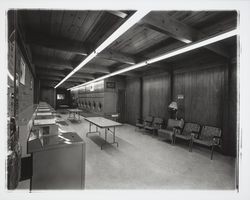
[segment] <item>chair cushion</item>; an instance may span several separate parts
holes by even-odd
[[[185,135],[179,134],[175,134],[175,137],[180,138],[184,140],[190,140],[191,139],[191,135]]]
[[[145,126],[144,128],[148,130],[154,130],[155,128],[151,126]]]
[[[174,134],[173,130],[167,129],[159,129],[158,131],[158,135],[164,137],[169,137],[167,138],[171,137],[172,138]]]
[[[193,139],[193,142],[196,143],[201,144],[206,146],[210,146],[209,147],[213,145],[213,141],[206,141],[198,139]]]
[[[184,121],[182,120],[168,119],[168,126],[167,124],[168,128],[172,128],[177,127],[182,128],[184,123]]]

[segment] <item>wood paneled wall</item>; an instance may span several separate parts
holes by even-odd
[[[143,100],[143,104],[142,109],[143,117],[150,116],[160,117],[166,119],[170,118],[169,117],[168,106],[171,101],[170,82],[170,75],[167,73],[162,73],[164,74],[159,74],[148,76],[143,77],[143,95],[142,93]]]
[[[127,79],[126,84],[126,96],[125,105],[126,103],[125,110],[125,121],[130,124],[134,125],[136,123],[136,119],[139,118],[140,114],[140,98],[141,82],[139,78],[134,78],[136,79]]]
[[[229,120],[228,127],[228,132],[227,136],[228,140],[227,139],[228,143],[226,147],[228,154],[231,155],[236,156],[237,148],[237,104],[237,67],[236,63],[231,63],[230,67],[229,68],[229,117],[228,122]]]
[[[180,108],[178,112],[178,116],[184,118],[185,121],[198,123],[201,125],[207,125],[219,127],[222,127],[223,100],[224,78],[224,67],[217,67],[215,68],[205,69],[196,71],[177,73],[174,74],[174,94],[173,98],[178,101],[178,104]],[[184,95],[184,100],[177,100],[177,95]]]
[[[40,94],[40,101],[44,101],[46,102],[54,108],[55,108],[56,96],[56,92],[54,88],[50,87],[41,87]]]
[[[206,125],[218,127],[222,129],[223,137],[223,143],[222,150],[226,155],[236,156],[237,128],[237,68],[235,63],[230,65],[225,64],[214,65],[203,67],[194,66],[194,70],[184,68],[173,71],[173,87],[173,99],[171,99],[171,79],[169,73],[164,73],[144,76],[141,83],[139,78],[132,79],[128,79],[126,83],[126,122],[130,124],[135,124],[137,118],[142,114],[144,117],[149,115],[161,117],[166,120],[169,118],[168,107],[171,100],[174,100],[178,102],[178,117],[183,119],[187,122],[194,122],[202,125]],[[140,94],[142,90],[142,100],[140,100]],[[140,113],[140,107],[142,103],[142,113]],[[185,97],[178,100],[178,96]]]

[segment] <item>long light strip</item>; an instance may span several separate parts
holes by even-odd
[[[154,63],[160,61],[174,56],[179,55],[186,52],[197,49],[204,46],[217,42],[230,37],[234,36],[238,34],[238,30],[236,29],[223,33],[213,37],[212,37],[208,39],[196,42],[181,48],[167,53],[161,55],[147,60],[139,63],[120,70],[114,72],[103,76],[93,80],[80,85],[69,88],[68,90],[74,89],[78,89],[83,86],[87,85],[91,83],[105,79],[109,77],[113,76],[126,72]]]
[[[14,77],[13,76],[9,71],[8,69],[7,71],[8,77],[13,81],[14,81]]]
[[[149,10],[139,10],[141,11],[137,11],[126,21],[113,33],[98,47],[88,56],[72,71],[61,81],[53,88],[57,88],[59,86],[75,73],[79,70],[90,61],[99,53],[102,51],[119,37],[135,24],[147,14],[148,14]]]

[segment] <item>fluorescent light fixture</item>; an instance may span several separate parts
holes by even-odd
[[[188,39],[182,39],[183,42],[188,44],[191,43],[192,43],[192,41]]]
[[[229,31],[213,37],[200,41],[196,42],[176,50],[171,51],[161,55],[147,60],[139,63],[120,70],[114,72],[103,76],[93,80],[68,89],[69,90],[78,89],[82,87],[97,81],[103,80],[109,77],[113,76],[126,72],[154,63],[171,57],[196,49],[222,40],[236,35],[238,34],[238,30],[236,29]]]
[[[7,71],[8,77],[13,81],[14,81],[14,77],[13,76],[9,71],[8,69]]]
[[[148,60],[147,62],[150,64],[166,59],[183,53],[200,48],[201,47],[214,43],[219,41],[233,36],[237,34],[237,29],[235,29],[228,32],[221,34],[217,36],[211,37],[211,38],[196,42],[189,45],[165,54],[163,54],[154,58]]]
[[[109,37],[95,50],[98,54],[99,53],[108,46],[119,37],[124,33],[136,23],[148,13],[150,11],[145,10],[142,10],[138,11],[125,22]]]
[[[53,88],[57,88],[59,86],[75,73],[90,61],[99,53],[102,51],[119,37],[135,24],[142,18],[147,14],[148,14],[149,10],[139,10],[141,11],[137,11],[126,21],[113,33],[98,47],[88,56],[72,71],[61,81]]]

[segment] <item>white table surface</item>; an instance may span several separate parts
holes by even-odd
[[[38,111],[50,111],[50,109],[48,108],[38,108]]]
[[[101,127],[105,128],[106,127],[111,127],[120,126],[123,124],[114,121],[112,120],[107,119],[103,117],[89,117],[85,118],[85,120],[98,126]]]
[[[35,115],[40,116],[52,115],[52,113],[50,112],[44,112],[40,113],[40,112]]]

